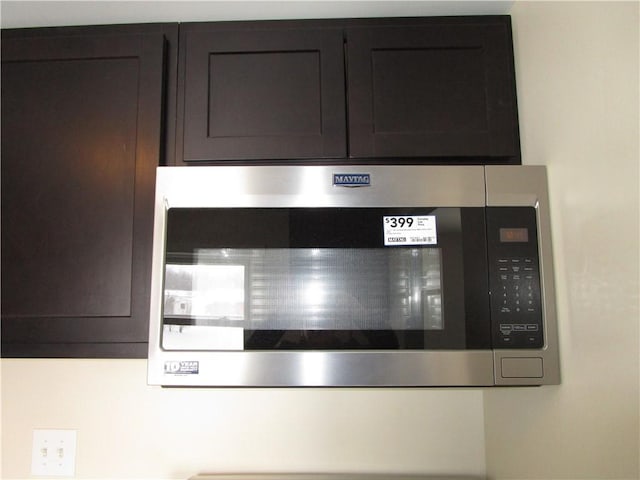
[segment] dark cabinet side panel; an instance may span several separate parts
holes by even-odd
[[[164,48],[163,34],[10,36],[3,33],[2,58],[2,356],[145,356],[148,331],[148,298],[155,168],[160,160]]]
[[[484,25],[477,21],[464,24],[440,22],[428,25],[400,27],[356,27],[347,29],[347,65],[349,120],[349,155],[354,158],[379,157],[423,157],[448,158],[497,157],[509,163],[519,163],[519,143],[511,47],[511,37],[508,20]]]
[[[343,45],[341,29],[265,30],[193,30],[187,25],[181,28],[181,55],[179,97],[178,139],[183,138],[182,151],[177,154],[185,163],[256,159],[261,160],[278,159],[337,158],[346,157],[346,129],[345,125]]]

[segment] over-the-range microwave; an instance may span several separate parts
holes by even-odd
[[[546,170],[539,166],[280,166],[160,167],[157,172],[148,369],[148,383],[161,386],[372,387],[535,385],[559,384],[560,376]]]

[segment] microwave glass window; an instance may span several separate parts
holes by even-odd
[[[205,264],[198,263],[194,265],[167,264],[165,274],[165,287],[164,308],[165,316],[177,318],[212,319],[218,319],[240,321],[244,320],[245,289],[243,265],[227,265]]]
[[[442,308],[441,253],[438,248],[350,249],[326,248],[273,249],[198,249],[192,259],[194,264],[167,263],[165,274],[163,348],[168,349],[242,349],[242,332],[283,331],[341,331],[345,332],[442,330],[444,326]]]
[[[242,322],[245,316],[245,274],[243,265],[195,263],[197,264],[167,264],[165,268],[164,309],[163,348],[170,350],[209,349],[241,349],[243,344],[243,329]]]

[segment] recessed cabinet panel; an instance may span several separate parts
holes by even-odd
[[[2,105],[2,191],[2,261],[3,315],[60,317],[65,316],[129,316],[131,312],[131,285],[135,163],[137,104],[129,100],[137,96],[138,59],[57,60],[4,63],[2,70],[2,89],[12,95],[4,95]]]
[[[341,30],[330,29],[286,30],[239,30],[201,31],[187,25],[182,27],[181,46],[184,62],[181,66],[184,81],[179,94],[179,108],[183,111],[182,124],[184,141],[182,157],[185,163],[227,160],[258,159],[340,158],[346,156],[346,140],[344,92],[344,73]]]
[[[485,24],[474,22],[468,24],[442,23],[405,27],[355,27],[347,30],[349,130],[349,153],[353,158],[376,157],[520,157],[510,35],[507,21]]]
[[[483,77],[482,50],[478,48],[463,48],[455,49],[434,48],[430,49],[401,50],[381,49],[372,51],[373,105],[373,130],[375,134],[410,134],[417,135],[443,131],[468,132],[486,130],[488,126],[485,84],[476,80]],[[406,75],[398,75],[398,72],[410,72]]]
[[[322,132],[322,116],[320,75],[321,71],[319,51],[301,52],[294,51],[227,54],[214,54],[210,55],[208,138],[269,136],[271,137],[293,135],[321,136]],[[249,78],[262,79],[250,88],[237,88]],[[292,71],[299,72],[294,77],[289,76]]]
[[[48,356],[145,357],[147,337],[153,199],[155,171],[160,159],[165,42],[162,26],[143,28],[48,29],[27,31],[2,31],[2,356]]]

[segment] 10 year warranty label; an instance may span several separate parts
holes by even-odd
[[[383,216],[384,242],[385,246],[437,245],[436,217],[432,215],[427,216]]]

